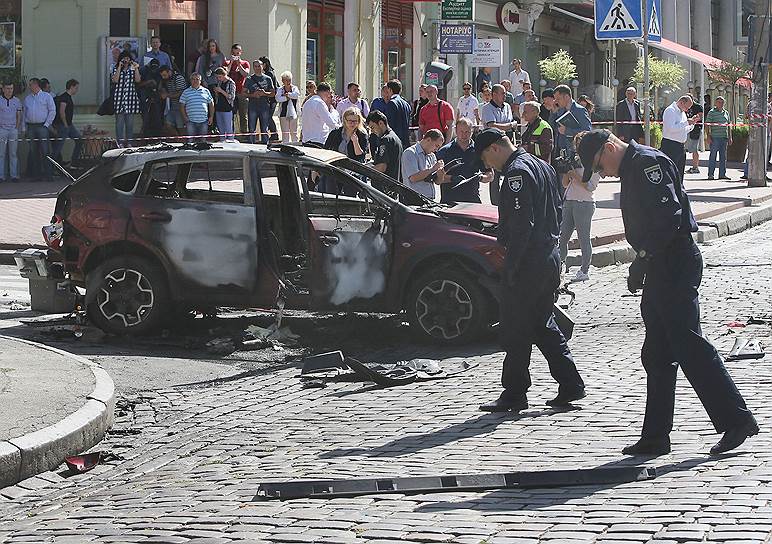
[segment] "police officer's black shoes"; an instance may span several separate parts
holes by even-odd
[[[489,412],[506,412],[511,411],[518,412],[528,408],[528,404],[526,396],[513,396],[506,393],[506,390],[494,402],[482,405],[478,408],[482,411]]]
[[[726,431],[718,443],[713,446],[709,452],[713,455],[720,454],[731,450],[742,444],[747,438],[758,434],[759,428],[755,419],[751,416],[750,420],[744,424]]]
[[[572,402],[586,397],[585,387],[569,391],[560,391],[556,397],[546,402],[547,405],[555,407],[560,407],[569,406]]]
[[[623,454],[628,455],[664,455],[670,453],[671,449],[671,445],[669,437],[665,436],[660,438],[642,438],[633,445],[625,447],[622,451]]]

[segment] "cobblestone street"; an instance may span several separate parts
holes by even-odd
[[[577,300],[571,311],[578,323],[571,345],[589,394],[573,411],[556,411],[543,405],[557,389],[536,349],[532,364],[534,385],[529,394],[530,409],[518,415],[481,414],[477,405],[498,395],[502,354],[485,343],[465,351],[481,366],[454,378],[379,390],[356,383],[332,383],[322,389],[302,389],[297,366],[285,365],[211,383],[143,393],[121,401],[115,428],[99,448],[121,454],[125,460],[100,466],[88,474],[66,477],[51,472],[6,490],[0,502],[0,542],[139,542],[154,543],[411,541],[506,544],[540,542],[769,542],[772,534],[772,408],[767,397],[772,386],[771,358],[726,363],[763,430],[734,453],[715,459],[705,453],[719,438],[686,380],[680,375],[672,454],[645,461],[661,470],[656,480],[612,486],[377,496],[328,500],[252,501],[260,482],[277,479],[425,475],[633,465],[642,460],[621,456],[620,449],[638,438],[644,405],[646,379],[638,356],[644,333],[636,298],[626,293],[626,266],[592,269],[590,281],[576,286]],[[704,332],[726,353],[737,334],[758,337],[770,348],[772,265],[772,222],[701,247],[706,264],[701,292]],[[408,343],[386,350],[391,357],[441,358],[462,352],[438,352]],[[750,316],[768,320],[766,324],[729,329],[728,322],[746,322]]]

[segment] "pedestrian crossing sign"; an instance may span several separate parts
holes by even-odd
[[[595,0],[595,38],[599,40],[618,39],[639,39],[643,36],[642,13],[641,0]]]
[[[648,38],[650,42],[661,42],[662,38],[661,33],[662,24],[661,15],[661,0],[647,0]]]

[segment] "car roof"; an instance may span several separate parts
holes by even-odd
[[[212,160],[252,156],[268,158],[306,157],[328,163],[346,156],[338,152],[321,148],[284,145],[275,145],[251,144],[236,142],[215,142],[209,149],[197,149],[177,143],[165,143],[139,147],[119,148],[106,151],[102,156],[106,159],[118,159],[123,163],[119,169],[132,168],[153,160],[197,158],[198,159]]]

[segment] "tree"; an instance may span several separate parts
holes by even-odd
[[[568,83],[577,76],[577,67],[569,53],[562,49],[551,56],[538,62],[538,64],[543,78],[549,81],[553,81],[558,84],[563,83]]]
[[[686,71],[679,63],[663,60],[650,55],[649,58],[649,73],[650,87],[649,92],[655,91],[661,88],[669,88],[674,89],[678,87],[685,75]],[[644,59],[640,57],[633,75],[632,80],[639,83],[644,82]],[[654,93],[653,112],[657,111],[656,93]]]
[[[731,85],[732,89],[731,101],[729,110],[735,119],[737,114],[736,101],[736,87],[741,79],[749,77],[751,68],[750,64],[740,61],[723,60],[720,64],[709,69],[708,73],[710,78],[713,82],[727,85]]]

